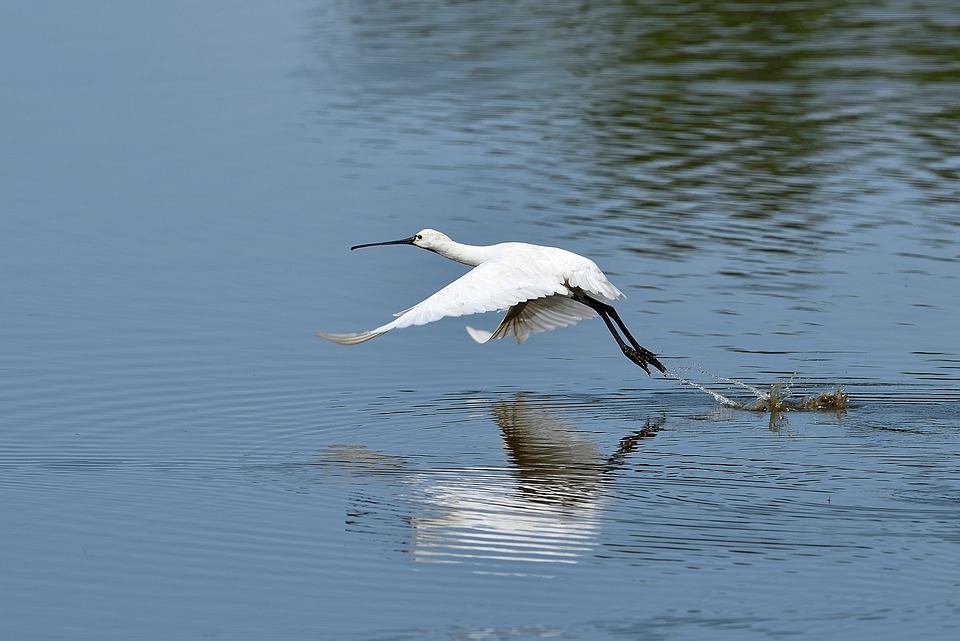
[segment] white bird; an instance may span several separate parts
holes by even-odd
[[[442,233],[426,228],[413,236],[401,240],[355,245],[351,249],[381,245],[410,244],[475,268],[411,308],[397,313],[395,320],[364,333],[338,334],[316,332],[317,336],[343,345],[355,345],[375,338],[393,329],[425,324],[444,318],[494,311],[507,311],[506,316],[493,333],[466,327],[470,336],[478,343],[511,336],[522,344],[530,334],[572,325],[582,320],[600,316],[626,356],[650,374],[648,364],[665,373],[665,368],[653,353],[639,345],[627,329],[614,308],[604,301],[624,298],[623,293],[612,284],[593,261],[563,249],[516,242],[509,242],[486,246],[475,246],[457,243]],[[618,326],[630,345],[617,332]]]

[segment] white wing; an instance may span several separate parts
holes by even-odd
[[[576,324],[579,321],[596,317],[597,313],[592,309],[565,296],[554,296],[522,302],[511,309],[496,330],[492,333],[470,327],[466,328],[470,336],[478,343],[484,343],[492,338],[497,339],[513,336],[518,343],[522,344],[531,333],[538,333]]]
[[[581,268],[570,270],[567,279],[570,286],[582,289],[586,292],[601,296],[609,300],[616,300],[625,298],[625,295],[615,286],[611,283],[597,266],[590,261],[588,268]]]
[[[522,302],[548,297],[557,294],[569,294],[570,290],[558,276],[553,280],[529,265],[505,258],[483,263],[418,304],[400,313],[395,320],[371,331],[353,334],[333,334],[317,332],[317,336],[342,344],[351,345],[365,342],[393,329],[425,324],[447,317],[454,317],[484,312],[506,310]]]

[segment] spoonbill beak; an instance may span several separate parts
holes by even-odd
[[[362,244],[357,245],[350,247],[351,251],[360,248],[374,246],[388,245],[407,244],[414,245],[416,240],[416,235],[407,238],[398,240],[374,243]]]

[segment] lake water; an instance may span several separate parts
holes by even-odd
[[[0,637],[7,639],[685,639],[955,639],[960,632],[960,4],[944,1],[740,3],[648,2],[401,2],[397,1],[74,3],[54,0],[0,8],[0,223]],[[752,393],[700,370],[757,386],[789,385],[797,397],[844,387],[852,405],[844,412],[757,413],[721,407],[706,393],[642,371],[623,358],[598,320],[513,343],[473,344],[459,318],[396,332],[354,348],[314,339],[313,332],[370,330],[463,273],[464,267],[410,247],[348,251],[349,245],[404,237],[428,226],[475,245],[514,240],[561,246],[594,258],[629,298],[617,307],[638,340],[685,376],[743,402]],[[489,314],[468,322],[491,330],[499,320]]]

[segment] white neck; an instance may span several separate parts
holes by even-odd
[[[446,239],[429,249],[449,259],[471,266],[476,266],[489,259],[491,252],[491,247],[461,244],[449,239]]]

